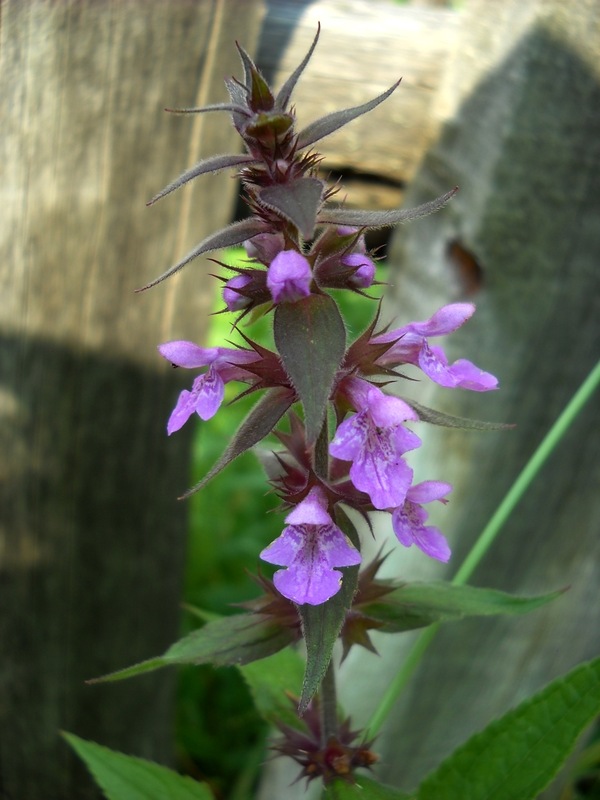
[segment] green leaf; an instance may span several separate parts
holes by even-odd
[[[346,337],[345,326],[335,301],[327,295],[311,295],[295,303],[283,303],[277,306],[274,317],[274,339],[285,369],[303,404],[307,442],[314,443],[321,429],[334,379],[345,352]]]
[[[263,718],[272,724],[277,720],[281,721],[293,727],[302,727],[295,708],[290,701],[288,694],[297,699],[300,695],[305,663],[295,649],[287,648],[275,654],[258,662],[249,663],[238,668],[248,684],[256,708]]]
[[[391,226],[426,216],[442,208],[457,192],[459,188],[455,188],[435,199],[414,208],[385,211],[355,210],[336,207],[325,207],[318,216],[318,223],[329,224],[348,225],[373,229]]]
[[[356,118],[370,111],[390,96],[400,83],[400,79],[383,93],[362,105],[334,112],[316,120],[310,124],[299,133],[297,146],[299,150],[304,148],[329,135]]]
[[[417,794],[419,800],[534,800],[550,782],[572,750],[578,737],[600,712],[600,658],[579,666],[509,712],[470,739],[447,759],[423,782]]]
[[[183,494],[180,499],[186,498],[203,488],[214,477],[236,458],[259,442],[271,432],[279,420],[292,404],[294,397],[292,390],[281,387],[276,387],[268,390],[251,410],[234,435],[230,443],[219,460],[202,480]]]
[[[364,776],[355,776],[355,783],[349,783],[341,779],[336,780],[324,788],[323,792],[321,796],[322,800],[411,800],[412,796],[404,793],[392,787],[387,786]],[[437,799],[442,800],[442,795]]]
[[[210,157],[201,161],[193,167],[187,170],[153,197],[146,205],[151,206],[160,199],[184,185],[188,182],[201,175],[222,170],[222,169],[255,163],[256,159],[247,154],[229,154],[225,155],[218,155]]]
[[[90,741],[84,740],[70,733],[62,733],[63,736],[83,761],[108,800],[183,800],[214,800],[214,796],[206,784],[197,782],[150,761],[116,752]]]
[[[316,178],[304,177],[285,184],[269,186],[259,190],[259,197],[260,203],[293,224],[300,232],[303,238],[308,240],[313,237],[317,214],[319,210],[325,186],[324,182]]]
[[[285,110],[297,82],[308,63],[317,44],[320,32],[320,21],[317,24],[317,31],[310,48],[303,60],[285,82],[279,91],[275,99],[275,108],[281,110]]]
[[[141,292],[153,287],[179,271],[196,257],[215,250],[240,244],[263,230],[263,223],[255,217],[235,222],[227,227],[209,235],[201,242],[180,261],[166,271],[160,276],[135,292]]]
[[[311,699],[319,688],[331,660],[333,649],[345,620],[347,611],[350,609],[357,585],[359,566],[339,568],[343,574],[341,590],[326,602],[317,606],[305,604],[298,607],[302,623],[307,652],[306,668],[299,707],[300,714],[304,713]],[[336,520],[339,526],[354,543],[359,539],[353,525],[347,516],[341,509],[336,509]]]
[[[111,682],[125,679],[156,670],[170,665],[183,664],[211,664],[215,666],[224,666],[246,664],[273,654],[290,644],[294,637],[291,631],[281,626],[262,615],[246,614],[239,614],[210,621],[203,627],[194,631],[170,647],[162,656],[144,661],[132,666],[89,681],[89,683]]]
[[[428,626],[435,623],[459,620],[471,616],[506,615],[520,615],[528,613],[544,605],[562,594],[563,590],[533,597],[518,597],[500,591],[469,586],[459,586],[444,582],[416,582],[405,584],[387,595],[382,601],[362,606],[361,611],[369,617],[384,623],[378,630],[382,632],[394,633]]]
[[[481,430],[506,430],[514,428],[515,424],[505,423],[495,423],[486,421],[474,420],[468,418],[464,418],[448,414],[426,407],[409,398],[403,397],[401,398],[414,409],[419,416],[420,420],[437,425],[462,429]]]

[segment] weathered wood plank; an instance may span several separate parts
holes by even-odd
[[[403,185],[413,177],[426,150],[436,136],[438,122],[431,112],[431,105],[455,38],[457,14],[452,10],[416,8],[383,1],[357,0],[319,0],[309,3],[272,0],[269,5],[256,58],[261,69],[277,87],[304,56],[321,21],[321,41],[294,95],[301,126],[332,111],[361,104],[383,92],[401,76],[403,81],[395,94],[373,112],[356,120],[318,145],[317,149],[324,154],[323,170],[348,170],[380,179],[382,187],[346,177],[344,193],[352,204],[391,208],[399,204]]]
[[[517,422],[515,431],[481,434],[450,430],[427,430],[422,451],[413,461],[419,474],[450,481],[456,485],[449,505],[439,516],[455,550],[450,575],[552,423],[597,360],[600,337],[600,225],[600,94],[598,49],[600,22],[594,0],[566,5],[559,1],[508,0],[496,9],[484,0],[473,0],[467,5],[459,45],[444,82],[439,108],[446,118],[438,143],[431,149],[407,195],[406,205],[415,205],[458,183],[460,194],[441,212],[404,228],[392,244],[396,288],[386,310],[405,320],[426,318],[443,303],[470,298],[479,306],[475,318],[447,341],[449,358],[467,357],[499,376],[500,390],[490,395],[436,389],[423,398],[424,403],[459,415]],[[597,397],[591,401],[541,473],[475,575],[472,582],[528,595],[570,585],[570,591],[550,606],[522,620],[471,622],[443,629],[378,742],[382,758],[380,774],[387,781],[411,790],[422,776],[470,734],[583,659],[597,655],[600,644],[600,607],[596,600],[600,577],[600,466],[597,458],[600,404]],[[373,669],[381,669],[381,693],[406,653],[406,644],[380,639],[382,657],[376,665],[368,654],[348,665],[346,695],[351,700],[371,693]],[[442,568],[399,550],[388,567],[404,577],[442,574]],[[455,239],[480,262],[482,273],[478,289],[446,256]],[[561,793],[556,785],[542,796],[555,799]],[[419,386],[414,385],[409,394],[419,399]]]
[[[96,797],[89,777],[77,769],[58,733],[60,727],[113,747],[163,761],[172,758],[171,716],[174,673],[111,687],[85,687],[83,680],[155,654],[176,638],[187,508],[174,499],[189,482],[190,435],[167,439],[163,427],[182,381],[156,353],[155,344],[168,338],[202,339],[208,302],[206,263],[191,265],[183,276],[141,296],[132,291],[157,275],[207,233],[230,220],[235,184],[228,175],[210,176],[162,204],[147,210],[144,202],[184,168],[204,156],[238,147],[234,131],[220,115],[179,118],[164,115],[164,106],[191,105],[226,97],[222,77],[240,70],[233,40],[237,34],[251,50],[258,31],[260,2],[213,1],[198,3],[135,0],[125,3],[31,1],[2,3],[0,55],[2,202],[0,221],[0,380],[0,543],[2,672],[0,684],[0,796],[50,800]]]

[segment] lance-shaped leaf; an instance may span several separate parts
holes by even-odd
[[[298,134],[298,149],[302,149],[327,136],[345,125],[356,118],[370,111],[390,96],[393,91],[399,86],[401,80],[399,80],[382,94],[359,106],[338,111],[332,113],[315,121],[309,125]]]
[[[260,204],[265,206],[295,226],[300,232],[303,238],[308,240],[313,237],[317,216],[321,203],[324,187],[323,182],[316,178],[304,177],[287,184],[270,186],[260,190],[259,195]]]
[[[293,727],[303,727],[289,699],[290,695],[298,697],[300,694],[304,669],[304,660],[294,649],[286,648],[258,662],[254,662],[240,666],[239,670],[247,683],[257,710],[266,721],[272,724],[276,721],[283,722]]]
[[[600,712],[600,658],[577,667],[565,676],[561,677],[471,738],[443,762],[421,785],[417,794],[418,800],[506,800],[535,800],[558,772],[581,734]]]
[[[179,108],[165,108],[166,112],[177,114],[191,114],[218,111],[227,111],[240,114],[246,117],[251,117],[252,115],[249,109],[242,104],[234,103],[217,103],[201,107]]]
[[[325,787],[321,796],[321,800],[414,800],[414,795],[408,795],[397,789],[380,783],[370,778],[360,775],[352,775],[352,781],[336,779]],[[442,800],[442,795],[437,799]]]
[[[225,154],[213,156],[203,160],[183,173],[181,175],[153,197],[146,205],[150,206],[168,194],[179,188],[188,182],[201,175],[213,172],[217,172],[226,168],[255,163],[256,159],[247,154]]]
[[[274,319],[274,338],[285,368],[303,403],[305,412],[305,437],[308,444],[313,443],[321,429],[329,396],[334,378],[344,352],[345,342],[345,330],[337,307],[332,299],[325,295],[313,295],[293,304],[282,304],[277,307]]]
[[[459,586],[444,582],[415,582],[406,584],[389,593],[380,601],[361,606],[361,612],[370,618],[383,624],[377,629],[382,632],[393,633],[425,627],[439,622],[456,621],[466,617],[500,615],[521,615],[533,611],[560,596],[565,590],[560,590],[547,594],[531,597],[514,596],[500,591],[469,586]]]
[[[505,430],[514,428],[515,424],[505,423],[495,423],[464,418],[448,414],[429,408],[418,403],[412,399],[402,397],[402,399],[416,411],[421,421],[441,426],[463,429],[482,430]]]
[[[268,435],[295,400],[295,393],[286,387],[275,387],[268,390],[255,405],[241,424],[222,456],[203,479],[197,484],[184,493],[180,499],[185,498],[200,490],[232,461],[240,455],[255,445]]]
[[[182,664],[211,664],[215,666],[226,666],[246,664],[273,654],[282,649],[295,640],[295,635],[291,630],[280,625],[267,616],[254,614],[239,614],[211,621],[174,644],[162,655],[139,663],[101,677],[89,680],[89,684],[119,681],[168,666]]]
[[[304,409],[306,436],[308,444],[314,443],[321,429],[336,373],[344,356],[346,335],[344,324],[336,304],[329,295],[311,295],[295,303],[283,303],[277,306],[274,317],[274,338],[286,371],[302,402]]]
[[[343,575],[341,590],[325,603],[315,606],[306,604],[298,607],[307,651],[307,659],[299,710],[301,715],[305,712],[312,698],[318,690],[331,660],[334,645],[337,640],[356,591],[359,565],[353,567],[339,568]],[[336,522],[343,532],[349,537],[353,544],[358,545],[359,537],[351,521],[339,507],[336,511]]]
[[[198,256],[219,249],[239,244],[264,230],[264,223],[255,218],[249,218],[234,223],[223,229],[208,236],[181,260],[156,279],[136,291],[141,292],[153,287],[176,273]]]
[[[108,800],[183,800],[214,800],[214,795],[206,783],[201,783],[187,776],[181,775],[165,767],[147,760],[117,752],[91,741],[84,740],[70,733],[61,734],[83,761]]]
[[[297,82],[308,63],[313,53],[318,41],[320,33],[320,21],[317,25],[317,32],[314,38],[311,46],[304,59],[296,69],[288,78],[277,94],[275,101],[275,108],[281,110],[285,110]]]
[[[356,210],[325,207],[318,216],[317,223],[324,224],[346,225],[372,229],[391,226],[423,217],[435,212],[444,206],[458,191],[458,186],[434,200],[423,204],[414,208],[385,211]]]

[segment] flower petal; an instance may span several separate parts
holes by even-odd
[[[170,416],[167,425],[167,433],[170,435],[182,428],[189,418],[195,412],[195,398],[191,391],[183,390],[180,394],[176,405]]]
[[[448,483],[439,481],[424,481],[411,487],[407,493],[407,500],[415,504],[421,504],[431,502],[437,500],[444,502],[443,498],[452,491],[452,485]]]
[[[159,353],[166,359],[177,366],[185,368],[196,368],[206,366],[210,364],[217,358],[218,354],[219,348],[203,348],[190,341],[178,340],[165,343],[158,346]]]
[[[312,278],[312,272],[310,264],[306,258],[294,250],[284,250],[275,257],[269,267],[267,277],[267,285],[275,303],[288,302],[294,302],[309,295]]]
[[[203,420],[207,420],[213,417],[218,410],[222,402],[224,395],[224,383],[218,370],[211,366],[208,372],[198,377],[194,382],[192,392],[196,399],[195,406],[195,411]]]

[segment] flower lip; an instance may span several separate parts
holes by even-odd
[[[326,509],[327,503],[324,493],[320,487],[313,487],[307,496],[286,518],[287,525],[280,536],[260,554],[261,559],[286,568],[276,572],[273,578],[275,586],[282,595],[300,605],[304,604],[317,605],[324,603],[340,590],[343,574],[336,568],[357,565],[361,560],[360,553],[352,546],[345,535],[335,524]]]

